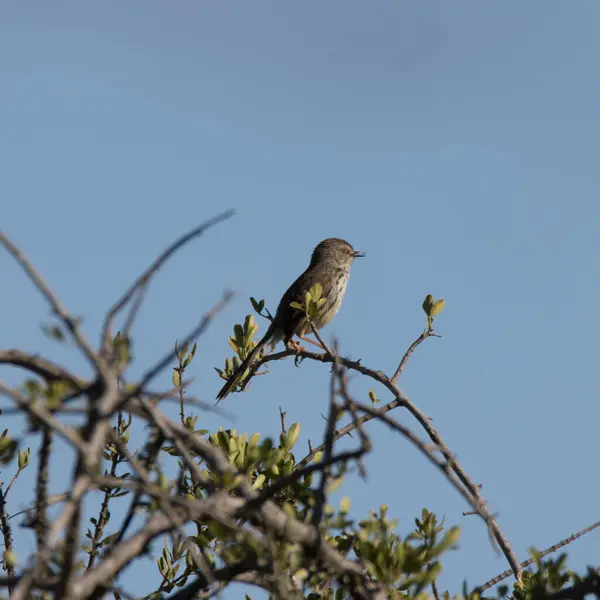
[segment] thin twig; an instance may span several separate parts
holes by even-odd
[[[27,514],[27,518],[30,519],[34,518],[37,510],[36,506],[34,505],[14,513],[9,516],[9,520],[17,517],[23,514]],[[56,495],[48,497],[45,503],[45,507],[47,507],[64,501],[68,499],[68,493],[61,493]]]
[[[111,493],[109,489],[105,489],[98,515],[95,520],[95,524],[88,555],[88,560],[86,568],[88,570],[92,568],[97,557],[105,526],[107,525],[109,517],[109,502],[111,498]],[[116,477],[118,468],[120,461],[120,457],[116,447],[111,459],[110,477]]]
[[[571,543],[577,539],[599,527],[600,527],[600,520],[568,537],[538,553],[537,554],[538,557],[542,558]],[[510,576],[512,572],[511,570],[506,570],[475,589],[480,592],[483,592],[492,587],[504,579]],[[524,569],[533,563],[534,559],[530,558],[521,563],[521,568]]]
[[[34,528],[36,536],[36,540],[38,551],[44,546],[48,529],[47,509],[48,503],[48,492],[49,462],[52,449],[53,435],[53,431],[47,427],[43,427],[42,432],[42,437],[38,454],[38,461]]]
[[[283,411],[281,406],[279,406],[280,419],[281,423],[281,429],[284,436],[287,432],[286,428],[285,419],[287,413]]]
[[[150,471],[153,467],[159,454],[163,443],[165,439],[163,435],[158,432],[148,438],[141,464],[146,471]],[[113,545],[117,545],[124,537],[132,521],[139,504],[142,495],[142,491],[136,491],[132,500],[129,505],[127,513],[123,520],[122,524],[114,540]]]
[[[193,229],[179,238],[163,251],[123,294],[108,311],[103,324],[101,342],[104,348],[109,348],[112,324],[116,316],[128,303],[136,292],[142,288],[147,286],[150,280],[172,255],[189,242],[195,238],[200,236],[208,229],[214,225],[231,217],[235,214],[235,210],[228,210],[212,218]],[[135,314],[130,316],[127,322],[129,329],[133,324]],[[136,311],[140,308],[138,304]]]
[[[11,242],[1,230],[0,232],[0,242],[15,259],[41,294],[42,294],[50,305],[53,311],[59,318],[71,334],[77,345],[97,372],[104,374],[104,368],[99,358],[83,334],[80,332],[77,320],[72,317],[60,300],[52,291],[38,272],[29,261],[21,252],[16,245]]]
[[[18,391],[10,387],[0,380],[0,392],[8,397],[23,410],[60,435],[66,440],[70,442],[76,449],[81,450],[84,448],[84,442],[72,428],[66,426],[38,403],[32,403]]]
[[[8,521],[9,521],[8,512],[6,506],[5,494],[3,492],[1,482],[0,485],[0,529],[4,542],[4,552],[6,558],[6,553],[12,553],[13,549],[13,542],[12,529]],[[14,562],[5,558],[2,562],[6,571],[9,576],[14,576],[16,573]],[[9,584],[9,593],[12,593],[13,586]]]
[[[123,393],[118,408],[123,407],[131,398],[142,395],[146,387],[150,382],[176,358],[176,352],[173,350],[164,355],[155,365],[145,372],[141,378],[139,383],[129,392]],[[217,314],[226,306],[233,296],[233,292],[227,290],[221,298],[204,316],[194,330],[183,339],[182,347],[190,343],[203,334]]]
[[[442,337],[439,335],[434,333],[432,328],[428,327],[409,347],[404,355],[395,372],[391,379],[392,383],[397,383],[411,355],[418,346],[429,337]]]
[[[67,525],[71,522],[75,512],[78,510],[81,500],[90,485],[91,481],[88,476],[83,476],[75,482],[71,493],[61,516],[54,521],[44,546],[37,554],[32,567],[24,571],[23,575],[13,593],[10,600],[27,600],[36,579],[41,571],[45,568],[58,541],[59,535]]]
[[[81,391],[89,385],[87,381],[75,376],[62,367],[36,354],[29,354],[17,349],[8,349],[6,350],[0,350],[0,364],[9,364],[29,371],[43,378],[47,381],[65,381],[77,390]]]
[[[10,490],[22,472],[24,470],[25,466],[21,467],[18,467],[18,468],[6,489],[4,493],[5,499],[8,495]]]

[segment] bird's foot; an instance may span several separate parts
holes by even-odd
[[[298,367],[301,362],[302,362],[303,358],[299,353],[308,351],[300,344],[294,340],[289,340],[287,344],[288,348],[295,352],[296,355],[294,361],[295,366]]]

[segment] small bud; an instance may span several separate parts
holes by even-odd
[[[434,301],[432,294],[428,294],[425,298],[423,302],[422,307],[427,316],[431,316],[430,313],[430,308]]]
[[[19,450],[18,453],[18,466],[19,470],[21,470],[27,467],[29,463],[29,461],[30,449],[28,448],[25,450]]]
[[[443,309],[445,305],[445,300],[443,299],[439,299],[432,304],[429,311],[429,315],[430,317],[434,317],[438,315]]]
[[[173,370],[172,379],[173,384],[175,388],[180,389],[181,383],[181,377],[180,373],[178,369],[174,368]]]

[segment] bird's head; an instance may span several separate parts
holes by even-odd
[[[365,257],[364,253],[354,249],[351,244],[340,238],[328,238],[319,243],[313,251],[311,259],[311,265],[326,260],[339,264],[350,266],[356,257]]]

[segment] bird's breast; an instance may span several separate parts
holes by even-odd
[[[326,299],[323,309],[319,316],[315,321],[315,325],[319,329],[328,324],[338,312],[340,307],[348,284],[349,274],[347,270],[340,269],[335,271],[331,281],[330,288],[327,292]]]

